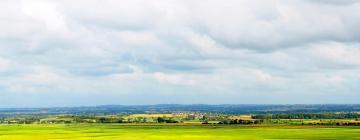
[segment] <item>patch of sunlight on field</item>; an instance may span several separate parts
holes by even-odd
[[[346,139],[360,139],[360,127],[329,127],[307,126],[263,126],[259,127],[249,126],[223,126],[183,125],[185,126],[177,125],[129,125],[107,124],[71,124],[67,125],[55,124],[35,124],[33,125],[0,125],[0,140],[80,140],[110,140],[108,139],[117,140],[225,140],[272,139],[327,139],[337,139],[341,140]]]
[[[248,120],[252,120],[252,116],[250,115],[233,115],[228,117],[231,119],[237,119]]]

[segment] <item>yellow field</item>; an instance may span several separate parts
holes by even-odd
[[[234,126],[224,125],[220,126],[204,125],[142,125],[131,125],[109,124],[71,124],[67,125],[61,124],[40,124],[36,125],[0,125],[0,140],[245,140],[280,139],[284,140],[289,139],[329,140],[353,140],[360,139],[360,127],[342,127],[308,126],[276,126],[272,125],[252,126]]]

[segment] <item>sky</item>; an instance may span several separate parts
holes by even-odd
[[[45,107],[68,106],[123,105],[165,104],[344,104],[355,104],[360,102],[360,1],[353,0],[184,0],[9,0],[0,0],[0,107]]]

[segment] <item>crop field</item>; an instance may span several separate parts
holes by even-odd
[[[317,126],[292,126],[270,125],[253,126],[225,125],[212,126],[198,125],[179,125],[137,124],[130,125],[116,124],[33,124],[17,125],[0,125],[0,140],[80,140],[151,140],[226,140],[251,139],[255,140],[260,139],[322,139],[360,139],[360,127]]]

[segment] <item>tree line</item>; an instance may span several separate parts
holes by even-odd
[[[252,118],[255,119],[353,119],[360,118],[360,114],[354,113],[290,113],[288,114],[263,114],[253,115]]]

